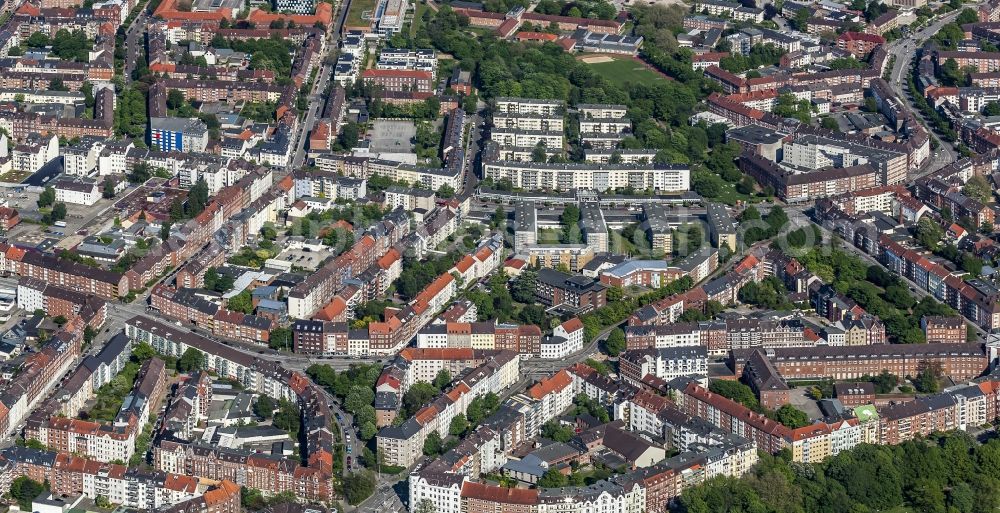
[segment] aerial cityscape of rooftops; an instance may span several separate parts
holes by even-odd
[[[1000,508],[1000,144],[1000,0],[0,0],[0,509],[45,513],[803,513],[876,512],[991,513]]]

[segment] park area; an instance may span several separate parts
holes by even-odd
[[[627,57],[613,57],[602,55],[598,56],[585,56],[580,59],[586,63],[596,72],[603,77],[618,85],[623,85],[628,83],[649,85],[665,79],[662,75],[650,69],[640,61]]]

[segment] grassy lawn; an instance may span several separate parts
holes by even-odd
[[[616,59],[610,62],[594,63],[589,63],[595,72],[616,84],[623,85],[627,83],[646,84],[652,84],[660,81],[665,80],[662,76],[648,69],[642,64],[630,59]]]
[[[11,171],[0,176],[0,182],[13,183],[20,183],[31,175],[31,173],[24,172],[20,171]]]
[[[428,5],[424,3],[416,3],[413,18],[411,22],[410,29],[410,35],[415,36],[419,28],[422,24],[422,17],[424,13],[430,9]]]
[[[370,18],[366,20],[362,16],[366,11],[369,12],[369,17],[373,15],[377,4],[377,0],[352,0],[346,18],[345,23],[349,26],[361,26],[370,23]]]
[[[762,198],[752,197],[748,195],[738,192],[734,184],[726,182],[722,185],[720,195],[712,200],[724,203],[728,205],[735,205],[738,199],[746,202],[757,202],[762,201]]]

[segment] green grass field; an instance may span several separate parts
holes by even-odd
[[[662,76],[648,69],[642,64],[627,58],[613,60],[609,62],[595,63],[588,63],[598,74],[617,84],[622,85],[626,83],[647,84],[652,84],[666,79]]]
[[[423,21],[422,19],[424,12],[430,10],[430,7],[423,3],[417,3],[415,6],[415,12],[414,12],[410,28],[410,35],[415,36]]]
[[[370,23],[370,19],[363,19],[362,16],[367,11],[370,16],[374,15],[374,11],[377,5],[377,0],[351,0],[349,9],[346,17],[345,24],[349,26],[361,26]]]

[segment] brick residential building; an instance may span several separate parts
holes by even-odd
[[[946,393],[931,396],[919,397],[912,401],[900,404],[893,404],[879,410],[880,428],[880,443],[893,445],[922,436],[927,436],[935,432],[941,432],[953,430],[959,428],[958,411],[954,398]]]
[[[961,344],[967,342],[967,330],[965,322],[963,318],[959,316],[924,316],[921,320],[921,327],[925,334],[926,342],[931,343],[950,343]]]
[[[366,82],[377,87],[381,87],[388,91],[403,91],[432,92],[434,84],[433,81],[433,73],[428,71],[410,70],[390,70],[370,69],[362,72],[361,79]]]
[[[606,302],[606,287],[593,279],[582,276],[575,276],[567,274],[548,268],[543,268],[538,273],[535,295],[539,302],[547,306],[561,306],[566,309],[581,313],[603,307]]]
[[[766,408],[775,410],[790,402],[791,389],[766,357],[764,352],[760,349],[752,351],[743,369],[742,376],[743,381],[748,384],[757,396],[761,405]]]
[[[956,381],[965,381],[979,376],[989,365],[989,360],[983,344],[953,344],[929,343],[925,344],[877,344],[862,346],[826,346],[775,348],[767,352],[768,358],[784,379],[814,379],[831,378],[837,380],[856,379],[866,375],[872,376],[880,374],[884,370],[901,377],[916,376],[926,365],[939,365],[942,373]],[[749,355],[746,350],[734,350],[731,354],[730,363],[737,374],[741,374]]]
[[[875,388],[873,383],[867,382],[856,382],[854,383],[836,383],[834,386],[835,397],[846,407],[851,408],[862,405],[869,404],[873,404],[875,400]]]
[[[972,52],[954,51],[938,51],[935,56],[937,66],[942,66],[949,60],[954,60],[960,70],[969,67],[974,68],[979,73],[992,73],[1000,71],[1000,52],[990,52],[976,51]]]
[[[837,39],[837,45],[839,49],[846,51],[850,53],[859,59],[863,59],[878,46],[885,44],[886,40],[881,35],[846,31],[842,33]]]
[[[120,274],[34,251],[28,251],[10,246],[5,253],[7,268],[21,276],[32,277],[76,291],[96,295],[104,299],[111,299],[126,296],[129,291],[129,280]]]

